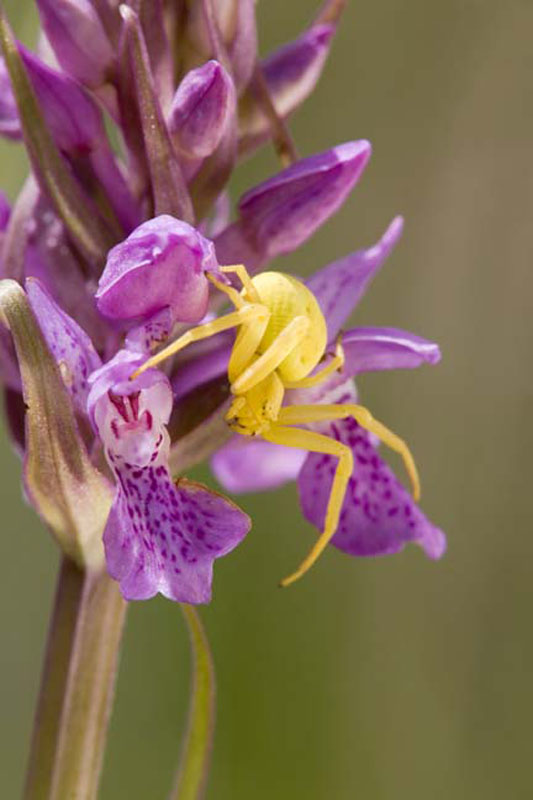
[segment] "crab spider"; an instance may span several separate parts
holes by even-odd
[[[220,267],[222,273],[235,273],[242,285],[242,291],[224,284],[208,273],[209,280],[229,298],[236,310],[210,322],[192,328],[148,360],[132,374],[132,379],[192,343],[232,328],[238,328],[228,367],[228,373],[233,399],[225,419],[231,430],[246,436],[260,436],[268,442],[334,456],[338,461],[327,507],[323,532],[297,570],[280,582],[285,587],[302,576],[316,561],[336,531],[348,482],[354,469],[353,456],[349,447],[323,434],[296,426],[353,417],[361,427],[373,433],[392,449],[401,455],[412,483],[414,498],[418,499],[420,492],[419,478],[413,458],[405,442],[373,417],[365,407],[355,404],[283,405],[285,389],[310,388],[323,382],[337,370],[342,370],[344,355],[340,341],[328,363],[317,372],[313,372],[326,353],[327,339],[326,322],[315,297],[301,281],[289,275],[276,272],[266,272],[250,277],[244,265]]]

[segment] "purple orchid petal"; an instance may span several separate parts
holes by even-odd
[[[215,40],[219,38],[229,58],[233,80],[239,92],[249,83],[257,56],[257,41],[255,0],[219,0],[215,3],[209,3],[205,0],[199,0],[190,5],[187,22],[187,33],[196,61],[211,57],[219,58],[219,47]]]
[[[219,376],[226,374],[229,360],[235,337],[232,331],[228,331],[216,335],[206,340],[192,344],[178,359],[173,381],[174,401],[176,402],[198,387]]]
[[[328,340],[332,341],[337,335],[341,327],[357,305],[370,282],[400,238],[403,228],[403,218],[396,217],[376,244],[369,248],[357,251],[339,260],[332,263],[315,273],[306,283],[317,299],[325,316],[328,327]]]
[[[20,140],[22,135],[16,102],[12,89],[11,83],[4,59],[0,57],[0,135],[13,140]]]
[[[296,108],[313,90],[320,76],[328,54],[331,41],[336,27],[330,24],[319,24],[311,27],[295,40],[281,47],[262,61],[263,72],[278,112],[284,116]]]
[[[97,105],[81,85],[65,74],[48,66],[20,44],[20,51],[35,92],[49,128],[59,149],[69,158],[82,183],[87,179],[88,159],[97,179],[105,189],[118,218],[125,230],[130,231],[139,221],[138,206],[118,166],[106,135],[102,113]]]
[[[256,438],[235,436],[215,453],[211,461],[211,468],[218,481],[226,490],[237,494],[253,491],[266,491],[296,480],[307,457],[307,451],[273,444]],[[354,383],[346,380],[346,376],[337,375],[317,387],[285,391],[284,403],[286,406],[318,403],[357,402],[357,392]],[[199,375],[201,360],[196,367],[196,376]]]
[[[10,219],[11,213],[11,206],[5,194],[0,190],[0,232],[4,232],[8,225]]]
[[[281,446],[257,439],[248,439],[241,436],[235,436],[214,454],[211,460],[211,468],[219,483],[227,490],[235,494],[273,489],[296,479],[307,457],[306,451]]]
[[[145,354],[150,354],[155,346],[166,341],[170,335],[174,326],[173,316],[170,308],[167,306],[156,313],[145,322],[140,325],[133,328],[128,332],[125,338],[125,345],[126,349]]]
[[[168,215],[161,215],[144,223],[134,230],[127,239],[110,250],[105,268],[100,279],[96,297],[98,309],[104,316],[120,321],[145,320],[166,307],[171,309],[174,321],[197,322],[206,314],[210,286],[204,271],[216,269],[217,265],[213,244],[189,224]]]
[[[409,369],[418,367],[424,363],[435,364],[439,362],[441,357],[440,350],[437,344],[409,332],[393,328],[375,327],[361,327],[352,329],[344,333],[342,340],[345,357],[345,363],[343,369],[343,375],[351,377],[363,372],[397,369]]]
[[[67,75],[46,65],[36,56],[20,44],[19,50],[48,125],[60,150],[69,154],[76,153],[85,154],[99,146],[106,139],[102,115],[98,107],[81,86]]]
[[[230,197],[227,191],[222,191],[219,195],[214,204],[212,212],[209,217],[205,219],[199,224],[198,228],[202,234],[211,239],[213,239],[227,227],[229,223],[231,212],[231,204]]]
[[[262,61],[262,70],[273,102],[278,115],[285,118],[289,115],[311,94],[319,79],[328,55],[331,42],[335,29],[335,25],[319,24],[311,27],[295,40],[283,46]],[[239,123],[240,132],[239,149],[241,154],[247,154],[269,138],[271,131],[268,119],[255,103],[245,102],[241,111]]]
[[[340,145],[322,153],[299,161],[248,192],[239,201],[240,219],[216,238],[215,244],[220,263],[235,263],[244,262],[252,271],[257,269],[270,258],[293,251],[314,233],[342,204],[361,175],[370,157],[371,148],[368,142],[361,140]]]
[[[177,89],[170,112],[168,123],[174,142],[180,151],[192,158],[206,158],[216,149],[223,135],[235,106],[233,82],[231,78],[224,68],[214,59],[200,67],[189,71]]]
[[[112,577],[119,581],[122,593],[127,600],[147,599],[159,593],[174,601],[194,604],[210,602],[214,560],[227,554],[241,542],[250,527],[249,519],[230,501],[198,484],[182,480],[175,485],[164,467],[156,464],[142,469],[120,467],[121,487],[111,510],[104,534],[104,540],[108,569]]]
[[[19,367],[11,335],[3,326],[0,329],[0,381],[6,390],[12,390],[13,394],[21,393],[22,389],[22,385]],[[8,413],[10,409],[6,409]]]
[[[250,527],[250,519],[229,501],[199,485],[181,481],[173,483],[168,470],[169,437],[166,428],[172,405],[172,392],[167,378],[157,370],[148,370],[135,380],[129,379],[134,369],[141,364],[144,357],[122,350],[113,360],[92,375],[88,407],[93,423],[103,442],[109,463],[117,479],[117,490],[104,535],[104,543],[109,573],[117,580],[126,599],[146,599],[158,593],[178,602],[205,603],[210,600],[213,560],[228,553],[243,539]]]
[[[233,0],[234,10],[234,20],[230,20],[229,30],[233,29],[233,35],[229,44],[229,52],[236,86],[239,91],[248,85],[252,74],[256,59],[258,46],[257,37],[255,0]]]
[[[268,260],[268,258],[265,253],[258,250],[254,243],[248,240],[243,226],[238,222],[225,227],[214,239],[214,243],[219,263],[225,265],[241,263],[246,265],[248,271],[253,274],[259,270]]]
[[[59,63],[65,71],[81,83],[93,88],[99,87],[108,79],[115,57],[112,46],[95,9],[90,0],[36,0],[43,27]]]
[[[6,390],[4,396],[4,404],[10,430],[18,447],[20,436],[18,435],[20,426],[16,415],[12,410],[18,408],[16,397],[22,392],[22,385],[19,367],[12,337],[6,327],[3,324],[0,328],[0,381]],[[4,193],[0,191],[0,243],[3,244],[4,232],[8,225],[11,214],[11,209],[8,201]],[[0,263],[0,278],[8,277],[4,259]],[[13,435],[17,432],[17,436]]]
[[[353,556],[371,556],[392,554],[401,550],[407,542],[418,543],[430,558],[435,559],[442,557],[446,547],[445,535],[427,519],[389,467],[380,457],[372,442],[372,437],[352,418],[323,426],[323,432],[350,447],[354,456],[354,471],[348,485],[337,529],[331,543],[339,549]],[[334,473],[337,463],[336,459],[322,454],[310,453],[299,475],[298,482],[302,510],[306,519],[318,528],[322,529]]]
[[[13,248],[18,244],[18,251],[10,256],[20,260],[22,269],[20,279],[34,277],[38,278],[61,309],[75,319],[91,339],[97,349],[103,350],[110,337],[110,329],[97,311],[93,301],[92,292],[82,271],[79,258],[72,249],[68,235],[50,203],[41,193],[36,185],[31,181],[17,202],[6,236],[6,252],[10,243]],[[19,276],[18,270],[12,274]]]
[[[90,156],[90,162],[96,178],[102,185],[107,195],[118,220],[126,233],[130,233],[142,220],[140,205],[129,187],[117,158],[111,149],[107,140],[104,140],[100,147],[93,151]]]
[[[49,348],[60,368],[63,379],[75,406],[79,414],[85,414],[89,389],[88,379],[92,372],[101,366],[101,361],[90,339],[80,326],[59,307],[38,280],[30,278],[26,282],[25,288],[32,308]]]

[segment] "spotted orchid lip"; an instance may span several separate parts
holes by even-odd
[[[104,447],[108,463],[116,478],[115,496],[104,534],[104,544],[109,573],[120,582],[122,594],[129,600],[145,599],[159,593],[175,601],[193,603],[210,602],[213,561],[231,551],[249,531],[250,519],[230,501],[200,485],[172,481],[168,468],[169,438],[166,427],[172,406],[172,392],[167,377],[157,370],[151,369],[134,381],[129,380],[130,373],[143,359],[143,355],[122,351],[92,375],[88,406],[91,418]]]
[[[353,455],[355,466],[344,500],[337,529],[331,541],[334,546],[352,556],[373,556],[397,553],[409,542],[419,544],[430,558],[439,559],[447,548],[444,534],[426,518],[385,461],[381,458],[368,433],[352,418],[324,425],[324,430],[335,439],[349,447]],[[335,459],[312,453],[307,458],[298,476],[298,486],[303,514],[308,521],[320,528],[323,524],[335,467]],[[351,396],[350,386],[347,391],[343,402]]]

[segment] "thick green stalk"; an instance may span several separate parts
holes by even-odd
[[[83,591],[84,575],[74,562],[64,556],[61,562],[52,614],[50,622],[39,695],[36,711],[25,787],[23,796],[24,800],[47,800],[50,796],[53,768],[60,727],[60,720],[73,645],[77,618]]]
[[[94,800],[97,796],[117,667],[119,649],[125,618],[126,605],[116,584],[103,572],[84,572],[64,556],[61,566],[55,603],[49,633],[24,795],[24,800]]]
[[[121,595],[117,584],[104,571],[97,574],[86,573],[76,629],[62,715],[52,783],[51,800],[96,800],[104,754],[117,670],[119,652],[127,605]]]
[[[190,639],[192,656],[192,684],[188,726],[183,746],[180,766],[177,773],[175,786],[169,800],[200,800],[204,795],[206,787],[213,739],[215,714],[215,677],[213,661],[207,637],[199,615],[194,605],[180,604],[187,624]]]

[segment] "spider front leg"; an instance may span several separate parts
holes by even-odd
[[[220,267],[220,271],[224,273],[236,274],[240,281],[248,296],[248,301],[255,303],[261,302],[260,301],[259,295],[247,270],[244,264],[238,265],[229,265]]]
[[[259,383],[276,369],[282,362],[302,341],[309,331],[309,319],[303,315],[294,317],[277,336],[269,347],[232,382],[231,390],[235,394],[241,394],[248,391]]]
[[[205,273],[205,274],[210,283],[221,292],[227,295],[229,299],[237,310],[248,304],[241,295],[238,290],[233,287],[223,283],[211,273]]]
[[[146,370],[157,365],[186,347],[193,342],[203,340],[226,330],[240,326],[246,328],[256,323],[264,326],[268,321],[271,312],[264,306],[259,304],[247,304],[233,312],[209,322],[190,329],[172,343],[143,363],[132,375],[130,379],[136,378]]]
[[[286,587],[304,575],[317,560],[333,536],[337,528],[348,482],[352,474],[354,465],[352,452],[349,447],[325,435],[297,428],[285,427],[277,424],[261,435],[264,439],[273,443],[291,447],[300,448],[337,457],[338,461],[328,502],[324,526],[324,530],[307,556],[300,565],[297,570],[281,581],[281,586]]]
[[[369,410],[362,406],[355,404],[319,404],[315,405],[287,406],[280,409],[278,420],[281,424],[292,425],[305,424],[323,421],[330,421],[352,417],[365,429],[374,434],[392,449],[401,455],[412,485],[413,497],[418,501],[420,497],[420,480],[414,459],[406,443],[402,439],[373,417]]]
[[[265,332],[270,317],[270,313],[263,318],[258,317],[240,326],[232,350],[228,366],[228,376],[231,383],[250,365]],[[207,273],[208,280],[221,292],[226,294],[238,311],[250,305],[260,305],[258,293],[253,289],[254,298],[253,302],[248,302],[234,287],[224,284],[211,274]],[[228,272],[236,272],[245,286],[245,277],[252,284],[244,265],[236,265],[227,267],[220,267],[221,271]]]

